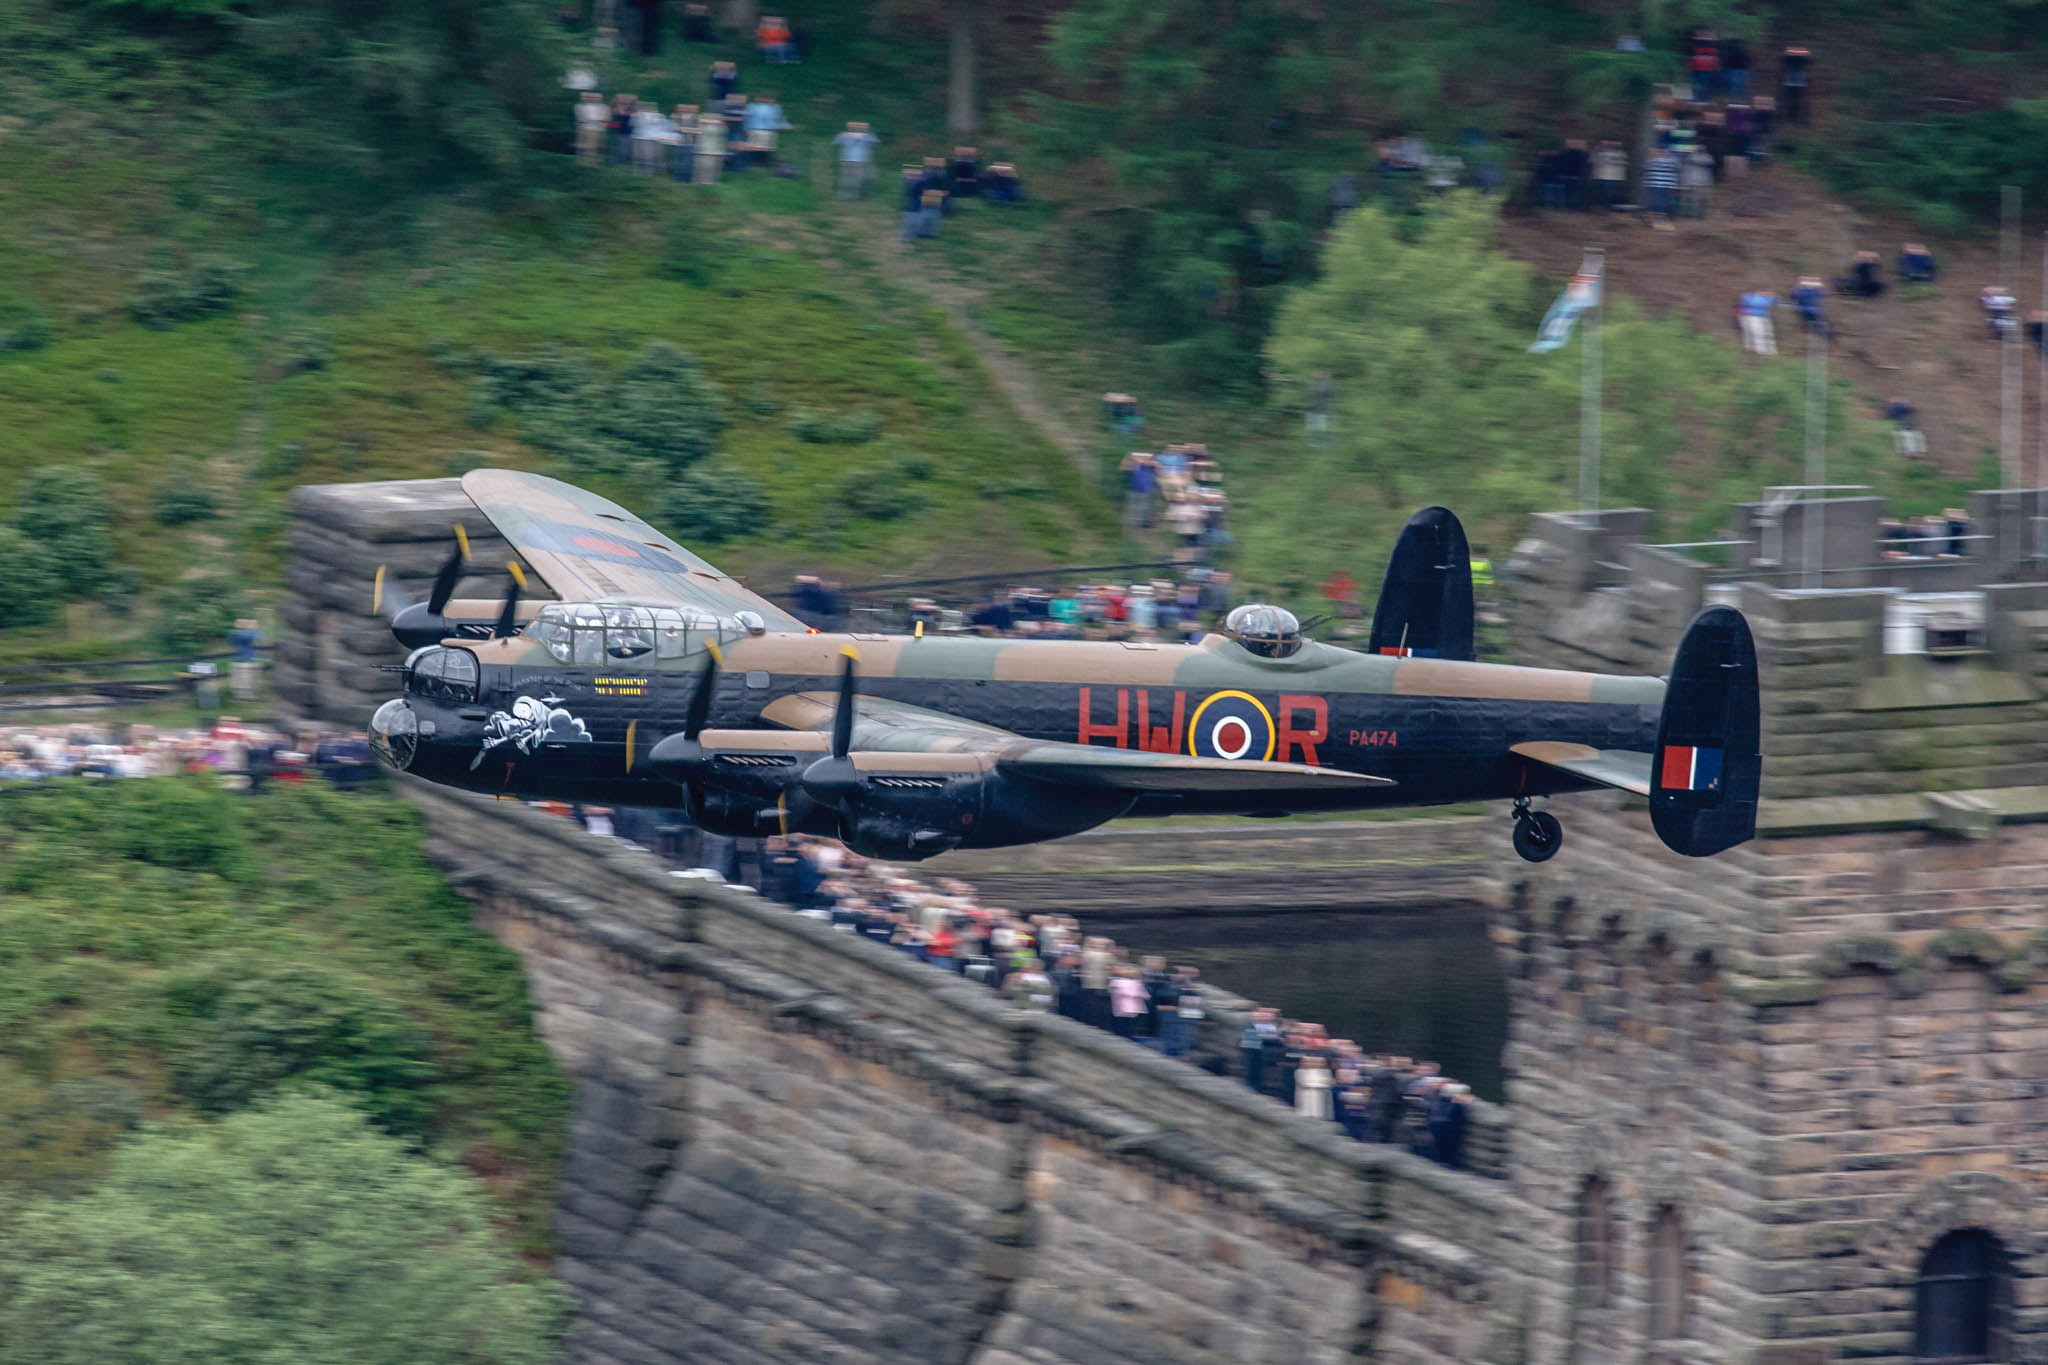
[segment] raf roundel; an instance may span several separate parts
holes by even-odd
[[[1274,754],[1276,730],[1272,716],[1262,703],[1248,693],[1233,690],[1213,693],[1196,707],[1188,727],[1188,752],[1194,756],[1230,760],[1270,760]]]

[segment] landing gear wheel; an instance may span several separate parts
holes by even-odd
[[[1563,835],[1560,822],[1550,813],[1518,810],[1513,832],[1513,846],[1520,857],[1531,862],[1544,862],[1554,856],[1561,846]]]

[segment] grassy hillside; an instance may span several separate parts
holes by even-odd
[[[1916,56],[1899,99],[1968,99],[1957,117],[2026,118],[2032,38],[1926,7],[1848,28],[1825,15],[1692,4],[1661,9],[1639,60],[1612,47],[1641,17],[1592,6],[1341,13],[1315,21],[1313,45],[1285,6],[1248,5],[1229,31],[1106,0],[1007,12],[983,30],[983,154],[1022,162],[1033,201],[1017,211],[967,204],[939,241],[898,248],[889,167],[946,147],[941,8],[838,0],[802,16],[811,47],[802,66],[765,67],[739,35],[712,49],[676,41],[655,58],[591,51],[587,32],[537,22],[545,7],[491,8],[506,61],[480,67],[453,3],[442,30],[399,9],[278,0],[83,11],[38,0],[0,0],[0,20],[30,38],[0,56],[20,110],[0,131],[0,239],[13,269],[0,290],[0,355],[0,522],[30,467],[58,461],[98,472],[115,509],[107,538],[146,596],[206,583],[274,584],[286,489],[303,480],[433,475],[491,460],[573,476],[662,520],[680,495],[674,468],[576,459],[482,389],[493,367],[551,352],[604,385],[656,339],[687,349],[723,398],[719,451],[768,501],[756,533],[707,550],[762,581],[825,563],[856,577],[1095,557],[1119,548],[1110,507],[1043,431],[1093,433],[1100,391],[1128,388],[1145,397],[1155,440],[1206,439],[1225,461],[1240,534],[1239,575],[1261,589],[1297,591],[1336,566],[1373,580],[1379,545],[1415,500],[1465,502],[1486,539],[1508,538],[1526,511],[1573,497],[1576,411],[1560,401],[1516,434],[1530,471],[1507,497],[1464,474],[1460,427],[1513,395],[1474,388],[1471,413],[1442,414],[1440,436],[1391,456],[1300,444],[1298,380],[1265,349],[1288,298],[1324,270],[1323,197],[1331,172],[1366,167],[1375,135],[1417,131],[1443,146],[1470,129],[1510,175],[1548,136],[1627,127],[1635,92],[1675,70],[1677,34],[1697,22],[1749,35],[1766,84],[1772,45],[1800,36],[1822,49],[1822,121],[1799,138],[1798,156],[1882,195],[1875,172],[1917,162],[1869,132],[1891,107],[1863,76],[1911,45],[1959,52],[1954,64]],[[1726,344],[1672,327],[1651,333],[1609,390],[1618,454],[1613,496],[1650,500],[1672,538],[1709,533],[1720,497],[1785,477],[1793,378],[1741,369]],[[571,102],[555,74],[574,60],[662,105],[701,100],[711,58],[739,60],[746,91],[776,90],[797,129],[784,140],[797,180],[747,174],[712,190],[585,171],[565,156]],[[1888,463],[1876,428],[1843,411],[1842,467],[1882,480],[1910,511],[1942,505],[1966,479]],[[848,209],[824,190],[831,132],[857,116],[883,134],[881,195]],[[16,651],[128,647],[161,632],[150,609],[78,612],[66,628],[10,633]],[[1504,320],[1531,329],[1558,281],[1517,277]],[[990,361],[1039,380],[1040,427],[1020,419]],[[211,488],[218,513],[183,522],[162,515],[166,490]],[[851,444],[800,439],[836,428],[873,435]],[[1503,384],[1516,365],[1505,326],[1496,340]],[[1121,452],[1107,440],[1083,455],[1100,470]]]
[[[93,1185],[118,1139],[145,1119],[222,1116],[261,1102],[280,1087],[330,1087],[407,1145],[489,1181],[504,1223],[530,1252],[546,1250],[553,1183],[566,1135],[569,1088],[537,1038],[518,960],[469,924],[468,908],[421,858],[418,812],[387,794],[280,785],[258,798],[229,793],[203,778],[0,785],[0,1127],[0,1186],[22,1192],[70,1193]]]

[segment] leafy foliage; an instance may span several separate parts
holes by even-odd
[[[489,426],[488,418],[500,405],[523,416],[522,435],[534,444],[564,459],[575,473],[647,474],[663,479],[677,475],[711,452],[726,420],[718,391],[688,353],[668,342],[650,342],[608,383],[585,354],[548,344],[520,358],[485,360],[484,373],[472,390],[470,425]]]
[[[63,590],[61,575],[42,546],[12,527],[0,526],[0,627],[40,625],[54,618]]]
[[[59,590],[66,598],[88,595],[103,581],[111,555],[111,508],[99,479],[88,470],[64,466],[46,466],[33,470],[20,493],[13,517],[13,527],[36,547],[47,572],[56,578]]]
[[[233,575],[219,572],[204,572],[173,584],[162,596],[156,630],[158,644],[170,654],[195,653],[219,646],[234,620],[248,610],[248,591]]]
[[[1839,135],[1816,148],[1811,156],[1824,174],[1844,188],[1864,193],[1876,201],[1914,213],[1931,230],[1960,233],[1973,222],[1996,219],[2003,185],[2019,186],[2024,201],[2037,202],[2048,190],[2048,99],[2013,101],[1995,108],[1965,113],[1938,112],[1903,122],[1856,117],[1845,119]]]
[[[154,512],[159,523],[168,526],[177,526],[212,518],[217,513],[217,501],[211,489],[193,479],[188,471],[174,476],[159,488],[155,501]]]
[[[665,522],[671,533],[685,544],[716,544],[764,531],[771,511],[768,498],[756,480],[728,462],[714,458],[694,467],[677,482],[664,507]]]
[[[163,330],[228,309],[239,296],[246,268],[237,263],[218,258],[206,258],[181,271],[155,270],[145,272],[127,306],[132,317],[147,328]]]
[[[433,1073],[424,1035],[394,1002],[370,985],[311,963],[255,964],[230,958],[175,978],[168,985],[171,1012],[183,1025],[172,1068],[172,1086],[202,1113],[215,1115],[246,1107],[254,1098],[288,1081],[322,1084],[353,1096],[379,1125],[403,1137],[421,1137],[432,1112],[425,1088]]]
[[[257,796],[227,792],[209,778],[19,784],[0,787],[0,1122],[0,1177],[40,1189],[71,1188],[97,1171],[123,1122],[118,1093],[87,1113],[68,1087],[101,1085],[94,1071],[121,1078],[152,1112],[221,1113],[315,1083],[342,1091],[386,1129],[437,1151],[490,1151],[531,1245],[545,1246],[548,1193],[566,1127],[568,1088],[537,1037],[518,959],[470,923],[468,907],[421,858],[418,814],[388,794],[280,787]]]
[[[633,458],[653,460],[671,474],[678,474],[711,452],[725,421],[720,395],[690,355],[670,342],[650,342],[616,377],[599,413],[599,428]]]
[[[122,1145],[103,1185],[71,1200],[32,1200],[0,1228],[0,1364],[159,1365],[163,1362],[383,1361],[507,1365],[553,1361],[567,1296],[522,1274],[516,1260],[497,1244],[486,1194],[463,1176],[412,1155],[334,1096],[291,1095],[209,1126],[157,1128]]]
[[[875,414],[866,411],[842,414],[824,412],[814,408],[801,407],[792,411],[788,430],[799,440],[814,444],[864,444],[880,434],[881,424]]]
[[[1293,293],[1280,312],[1267,355],[1274,369],[1300,379],[1327,371],[1335,390],[1328,445],[1300,447],[1287,466],[1254,483],[1249,505],[1234,520],[1242,550],[1287,590],[1306,594],[1331,544],[1342,545],[1355,573],[1384,560],[1385,537],[1413,507],[1452,490],[1475,541],[1504,545],[1534,511],[1575,503],[1583,322],[1569,352],[1527,353],[1552,289],[1497,249],[1497,219],[1485,198],[1463,193],[1440,201],[1418,218],[1366,206],[1349,215],[1328,246],[1322,279]],[[1603,486],[1607,505],[1661,508],[1668,539],[1707,539],[1734,497],[1763,484],[1798,481],[1805,374],[1796,364],[1756,365],[1678,323],[1649,320],[1627,306],[1611,304],[1604,320]],[[1881,427],[1852,414],[1838,387],[1831,401],[1832,476],[1866,479],[1895,460]],[[1341,501],[1328,496],[1337,486],[1357,493]]]

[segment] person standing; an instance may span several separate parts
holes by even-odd
[[[1096,1027],[1108,1027],[1110,1019],[1109,984],[1114,961],[1109,940],[1098,936],[1085,939],[1080,957],[1081,984],[1083,996],[1081,1021]]]
[[[674,132],[672,176],[678,182],[687,183],[692,180],[694,172],[694,159],[699,127],[699,110],[695,105],[676,105],[671,116],[671,122]]]
[[[1788,46],[1782,54],[1779,98],[1785,119],[1789,122],[1803,124],[1807,121],[1809,106],[1808,96],[1811,77],[1812,55],[1804,46]]]
[[[792,130],[775,95],[765,92],[747,106],[744,124],[748,142],[763,161],[772,162],[779,143],[779,132]]]
[[[1680,167],[1678,159],[1669,148],[1658,148],[1650,157],[1645,168],[1645,184],[1652,216],[1667,226],[1673,210],[1680,179]]]
[[[1126,964],[1118,967],[1109,982],[1110,1002],[1113,1030],[1121,1037],[1134,1039],[1140,1028],[1140,1022],[1147,1015],[1149,996],[1135,968]]]
[[[694,183],[715,184],[720,180],[725,157],[725,122],[717,113],[707,112],[699,116],[695,149]]]
[[[1610,139],[1599,143],[1592,157],[1592,173],[1595,190],[1595,201],[1601,206],[1611,209],[1622,200],[1628,172],[1628,156],[1619,141]]]
[[[580,158],[586,165],[595,165],[599,161],[608,112],[600,94],[594,90],[584,90],[575,109],[577,150]]]
[[[1328,1120],[1332,1117],[1331,1100],[1332,1077],[1322,1056],[1306,1052],[1300,1060],[1294,1075],[1294,1101],[1297,1114],[1305,1117]]]
[[[234,655],[231,670],[232,691],[238,701],[248,702],[255,698],[259,667],[254,650],[263,636],[257,619],[244,617],[237,620],[226,637]]]
[[[1768,291],[1751,291],[1741,294],[1738,303],[1738,316],[1745,352],[1766,356],[1775,356],[1777,352],[1774,335],[1773,312],[1777,301],[1775,295]]]
[[[839,160],[839,196],[846,200],[860,200],[866,197],[872,182],[874,150],[879,140],[870,130],[867,122],[849,121],[844,130],[833,138]]]
[[[1750,85],[1750,61],[1745,42],[1738,37],[1730,36],[1720,41],[1720,61],[1723,85],[1731,99],[1742,100],[1748,97]]]

